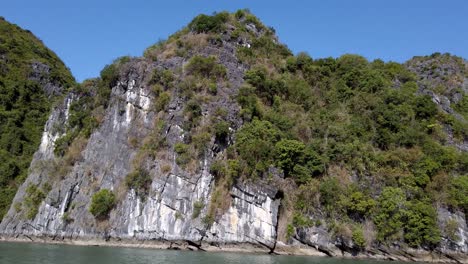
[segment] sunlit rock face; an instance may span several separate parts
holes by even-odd
[[[79,99],[79,95],[70,94],[53,110],[43,132],[41,144],[31,165],[31,173],[16,195],[14,203],[21,203],[27,194],[25,189],[31,184],[42,186],[45,182],[52,183],[51,189],[39,207],[38,212],[33,219],[27,219],[22,212],[17,212],[13,205],[0,227],[1,233],[8,235],[44,236],[75,239],[84,238],[116,238],[142,240],[157,240],[226,243],[248,243],[274,247],[277,236],[276,232],[280,199],[276,197],[277,189],[270,186],[251,183],[235,183],[225,198],[230,200],[229,208],[217,214],[213,222],[208,224],[206,218],[216,182],[209,169],[214,158],[224,148],[212,139],[203,158],[198,161],[196,170],[188,171],[177,165],[173,145],[184,140],[186,133],[184,129],[183,98],[173,93],[166,114],[162,117],[164,122],[163,134],[169,146],[165,154],[143,164],[152,179],[148,194],[142,198],[133,190],[125,187],[124,178],[133,170],[132,163],[141,149],[132,145],[131,141],[141,142],[150,135],[159,117],[153,111],[156,103],[149,79],[154,69],[168,69],[173,71],[184,67],[185,61],[177,57],[152,63],[137,58],[126,65],[112,90],[109,105],[99,126],[89,137],[78,159],[61,175],[53,175],[58,168],[51,166],[59,159],[54,155],[55,141],[63,135],[69,118],[71,102]],[[211,48],[201,51],[203,56],[216,55],[226,68],[230,87],[218,87],[219,98],[203,106],[201,124],[207,122],[218,108],[226,109],[228,119],[233,126],[229,128],[232,133],[241,126],[242,121],[238,116],[239,107],[233,96],[242,83],[244,69],[233,55],[234,45],[227,42],[223,47]],[[89,211],[92,194],[101,189],[111,189],[116,195],[118,201],[106,221],[97,221]],[[169,167],[168,171],[163,172],[162,166]]]
[[[231,194],[233,198],[231,207],[228,210],[210,229],[210,233],[215,234],[214,239],[220,242],[244,242],[259,243],[273,247],[276,239],[277,219],[280,199],[275,199],[276,191],[252,185],[250,186],[237,186],[232,189]]]
[[[451,212],[443,208],[438,208],[438,220],[443,231],[447,226],[450,221],[456,224],[457,228],[448,236],[444,236],[441,243],[441,247],[446,250],[455,251],[459,251],[464,253],[468,253],[468,230],[466,222],[465,217],[462,212]]]

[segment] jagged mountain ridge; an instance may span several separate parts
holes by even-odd
[[[281,135],[277,128],[290,129],[287,121],[273,115],[270,111],[276,107],[286,112],[294,122],[298,120],[288,107],[292,107],[299,117],[304,109],[314,108],[306,103],[313,95],[295,89],[306,82],[320,92],[321,81],[306,79],[322,65],[333,64],[332,60],[323,60],[312,66],[305,55],[295,57],[277,41],[272,30],[265,27],[250,14],[241,12],[234,14],[222,13],[211,17],[199,16],[189,26],[162,43],[149,48],[143,58],[122,58],[104,69],[100,79],[90,80],[73,90],[50,116],[41,145],[31,165],[31,173],[18,192],[8,214],[1,223],[0,228],[5,236],[47,237],[60,240],[104,238],[108,240],[171,241],[181,246],[185,243],[199,248],[224,247],[233,243],[244,243],[265,247],[265,251],[305,253],[313,248],[330,255],[359,254],[400,259],[418,259],[418,255],[411,257],[376,251],[377,243],[360,248],[354,234],[347,236],[346,226],[333,228],[326,211],[305,213],[288,196],[298,195],[292,189],[313,184],[313,180],[298,178],[299,173],[289,168],[285,162],[242,146],[238,142],[252,142],[248,136],[251,128],[266,149],[270,148],[268,138],[294,138],[307,142],[316,133],[300,127],[290,136]],[[449,218],[456,222],[460,241],[442,241],[441,249],[454,255],[466,253],[466,222],[462,211],[442,205],[437,211],[441,225]],[[309,157],[318,153],[309,153],[292,164],[299,169],[307,168],[306,177],[332,177],[343,174],[335,164],[326,164],[328,172],[324,172],[325,161]],[[109,213],[93,215],[90,211],[93,195],[103,189],[113,190],[115,201]],[[338,66],[330,66],[330,70],[356,74],[360,79],[368,63],[357,57],[347,57],[338,60]],[[454,124],[466,124],[461,115],[444,123],[452,140],[441,140],[444,144],[453,145],[461,151],[467,146],[463,128],[454,134]],[[392,85],[381,79],[376,85],[369,85],[370,90],[389,85],[402,88],[409,78],[399,67]],[[340,179],[366,185],[365,173],[352,168],[353,174]],[[338,88],[341,95],[356,93],[352,77],[347,77],[345,85]],[[243,153],[266,156],[258,158],[254,170],[249,169],[249,161]],[[420,98],[424,110],[416,113],[434,115],[431,104]],[[283,143],[298,144],[286,139],[274,143],[280,152]],[[246,83],[256,89],[257,97],[251,97]],[[350,213],[353,223],[368,223]],[[39,202],[26,200],[28,196],[40,196]],[[426,94],[429,88],[419,85],[419,93]],[[459,100],[448,99],[459,109]],[[392,148],[390,139],[381,148]],[[385,67],[374,61],[372,67]],[[434,91],[430,100],[437,102]],[[460,68],[461,74],[466,76],[466,69]],[[369,141],[380,142],[385,139],[377,138]],[[312,165],[305,164],[301,159],[307,159]],[[265,64],[265,71],[256,69]],[[285,79],[275,79],[279,73]],[[292,87],[287,87],[287,83],[297,83]],[[417,144],[409,142],[407,148]],[[326,72],[317,76],[325,78]]]

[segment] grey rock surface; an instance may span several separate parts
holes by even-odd
[[[42,88],[45,92],[48,97],[57,96],[63,93],[63,87],[51,79],[51,69],[49,65],[37,61],[31,63],[31,70],[28,79],[37,82]]]

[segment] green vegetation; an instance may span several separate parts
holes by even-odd
[[[138,169],[126,175],[125,181],[126,185],[129,189],[133,189],[138,196],[142,199],[144,200],[149,193],[149,191],[152,180],[150,176],[149,172],[144,169]]]
[[[69,113],[69,119],[64,132],[66,132],[63,136],[56,140],[54,152],[59,157],[64,156],[67,152],[75,139],[80,138],[87,139],[103,120],[104,111],[108,106],[111,90],[117,83],[120,67],[129,61],[130,57],[122,57],[117,59],[111,64],[104,67],[100,74],[100,78],[87,80],[82,83],[77,85],[71,89],[72,93],[78,96],[78,99],[72,102]],[[169,103],[167,99],[158,105]]]
[[[230,16],[230,14],[226,12],[222,12],[220,13],[216,13],[212,16],[202,14],[196,17],[191,21],[189,25],[189,29],[197,33],[206,33],[210,32],[217,33],[223,30],[225,26],[225,22],[227,22]]]
[[[355,246],[359,249],[364,249],[366,245],[366,243],[363,232],[362,228],[359,227],[355,227],[352,232],[352,240]]]
[[[323,168],[321,158],[311,147],[306,148],[306,147],[301,141],[284,139],[275,144],[276,161],[277,167],[282,169],[286,176],[294,176],[299,183],[305,183],[313,176],[323,172]]]
[[[238,160],[231,159],[227,160],[217,160],[212,164],[210,168],[210,172],[216,179],[213,193],[210,202],[209,202],[207,214],[204,220],[205,224],[209,226],[221,215],[229,208],[231,200],[230,190],[231,190],[234,183],[234,180],[240,176],[240,171],[241,167]]]
[[[252,175],[258,172],[265,172],[269,165],[274,163],[274,149],[276,142],[278,142],[281,137],[281,132],[268,121],[260,121],[256,119],[252,122],[245,125],[237,132],[236,149],[241,159],[245,160]]]
[[[449,205],[453,206],[453,207],[462,209],[466,215],[468,212],[468,175],[464,175],[452,179],[452,182],[450,183],[449,192]]]
[[[165,90],[169,89],[173,87],[174,78],[174,74],[171,71],[167,70],[162,70],[156,69],[153,73],[152,80],[151,78],[150,84],[158,84],[164,87]]]
[[[222,120],[222,121],[216,123],[214,128],[215,132],[215,136],[219,141],[224,142],[229,134],[229,123],[225,121]]]
[[[91,214],[93,214],[96,219],[101,220],[107,219],[111,210],[112,210],[115,205],[115,196],[113,192],[107,189],[102,189],[94,194],[92,198],[91,204],[89,210]]]
[[[444,205],[456,210],[466,210],[466,191],[465,176],[468,166],[468,155],[447,144],[449,136],[444,128],[451,126],[455,140],[462,141],[467,137],[468,125],[466,121],[441,112],[430,96],[417,93],[421,82],[426,82],[412,65],[424,65],[433,60],[453,61],[445,56],[417,57],[406,65],[378,60],[370,62],[362,56],[347,54],[337,58],[314,59],[303,52],[294,57],[289,49],[274,39],[274,30],[265,26],[247,10],[240,10],[233,14],[222,13],[211,16],[200,15],[186,28],[144,52],[147,58],[181,56],[189,60],[184,69],[184,78],[178,85],[178,90],[185,101],[184,116],[184,141],[175,145],[177,163],[186,168],[204,153],[210,139],[223,143],[232,136],[235,141],[213,163],[210,170],[217,180],[212,198],[207,205],[206,225],[210,224],[229,206],[230,200],[228,190],[236,180],[270,179],[270,167],[279,168],[293,186],[286,194],[291,217],[287,235],[292,236],[295,228],[317,225],[323,225],[338,236],[353,242],[357,249],[362,250],[373,243],[399,243],[414,247],[432,247],[440,241],[441,231],[436,223],[435,204]],[[239,118],[243,119],[243,125],[232,135],[229,130],[230,124],[223,115],[211,117],[210,123],[200,126],[206,102],[218,96],[220,87],[226,87],[227,71],[217,57],[197,56],[187,50],[200,50],[208,44],[222,47],[227,35],[238,44],[236,54],[239,62],[248,68],[244,76],[244,83],[237,92],[236,99],[240,106]],[[465,117],[466,95],[441,77],[436,90],[449,96],[449,89],[463,94],[461,99],[451,107]],[[155,94],[166,92],[173,80],[165,81],[163,71],[154,76]],[[366,222],[375,226],[375,234],[369,235],[364,228]],[[438,65],[431,62],[431,70],[423,70],[424,74],[431,74]],[[316,215],[327,216],[325,221],[316,220]]]
[[[22,204],[25,208],[25,217],[28,219],[34,219],[38,212],[39,208],[40,205],[45,198],[45,197],[47,193],[46,193],[35,185],[30,183],[26,189],[26,195],[24,200]],[[48,189],[47,192],[49,191]]]
[[[468,95],[464,94],[466,95],[463,95],[460,101],[458,101],[454,108],[457,112],[463,115],[465,119],[468,119]]]
[[[445,144],[448,135],[439,128],[447,124],[452,126],[457,137],[463,139],[468,128],[467,121],[451,118],[440,111],[429,95],[416,94],[418,89],[416,76],[402,65],[392,62],[388,63],[378,60],[370,62],[358,55],[345,55],[336,59],[330,58],[314,60],[304,53],[292,56],[278,44],[268,42],[270,37],[266,34],[258,39],[263,45],[255,45],[254,39],[250,48],[239,47],[237,51],[241,61],[252,66],[245,74],[245,85],[238,91],[237,100],[241,106],[240,116],[246,123],[236,132],[233,156],[239,159],[241,178],[266,178],[270,167],[280,168],[286,177],[293,179],[298,188],[287,195],[295,197],[292,222],[293,227],[313,226],[311,216],[325,212],[329,221],[328,226],[333,230],[331,222],[338,221],[337,234],[352,240],[358,249],[362,249],[369,243],[375,242],[364,238],[361,226],[366,221],[372,221],[377,229],[376,240],[381,243],[398,242],[414,247],[422,246],[433,247],[440,241],[441,233],[437,224],[436,203],[441,203],[456,209],[466,210],[465,194],[468,188],[463,175],[466,171],[468,154]],[[464,96],[455,109],[463,114]],[[215,172],[219,173],[220,169],[215,167]],[[236,16],[244,17],[242,12]]]
[[[162,92],[157,99],[155,103],[155,109],[157,112],[166,110],[166,109],[170,102],[171,98],[170,94],[167,92]]]
[[[370,61],[359,55],[346,54],[338,58],[313,59],[304,52],[294,56],[288,48],[275,39],[273,29],[266,27],[247,10],[239,10],[235,14],[223,13],[198,16],[183,30],[149,48],[145,53],[146,60],[156,60],[179,56],[189,61],[184,67],[173,71],[158,68],[154,71],[149,84],[155,99],[153,109],[157,114],[154,130],[141,143],[129,139],[129,144],[139,149],[134,161],[133,170],[125,179],[126,186],[143,198],[149,193],[151,179],[143,162],[158,157],[162,148],[169,148],[163,133],[165,125],[162,121],[171,99],[181,100],[184,104],[182,126],[184,134],[183,142],[175,142],[176,164],[191,173],[197,171],[197,161],[206,154],[211,141],[220,148],[211,165],[210,172],[215,178],[211,201],[194,201],[192,218],[198,218],[205,207],[207,213],[203,221],[208,227],[230,206],[231,198],[229,191],[236,181],[254,181],[259,179],[280,185],[284,196],[282,209],[288,210],[287,237],[293,237],[297,229],[321,225],[338,239],[351,242],[358,251],[375,244],[390,244],[414,247],[435,248],[444,235],[453,241],[457,240],[457,222],[452,220],[438,227],[436,205],[468,213],[468,154],[457,149],[452,143],[462,143],[468,138],[467,97],[459,84],[459,79],[468,75],[465,69],[454,78],[444,78],[441,63],[455,63],[460,69],[459,60],[440,54],[415,58],[405,65],[378,60]],[[6,209],[30,161],[30,156],[37,147],[41,129],[29,129],[31,125],[43,124],[49,107],[45,95],[37,92],[39,88],[28,81],[20,86],[7,86],[28,88],[28,92],[15,88],[2,90],[0,116],[2,133],[0,155],[0,206]],[[100,77],[75,86],[72,91],[79,99],[72,104],[66,134],[56,142],[56,154],[72,164],[91,133],[102,121],[102,113],[108,106],[110,93],[120,74],[120,69],[130,58],[124,57],[105,67]],[[239,67],[245,67],[244,83],[238,89],[227,82],[230,77],[221,56],[199,56],[197,52],[206,47],[223,47],[227,40],[236,43]],[[93,196],[90,211],[97,219],[106,219],[115,204],[115,196],[110,190],[101,190]],[[30,186],[27,191],[30,197],[14,207],[20,210],[26,209],[28,218],[34,217],[48,190]],[[435,93],[447,96],[462,94],[451,106],[459,115],[452,115],[440,110],[430,95],[418,92],[423,86]],[[227,94],[240,105],[240,111],[224,110],[219,105],[209,104]],[[283,173],[285,179],[274,179],[275,169]],[[160,168],[163,173],[169,173],[173,168],[167,164]],[[0,75],[0,87],[6,87],[6,78]],[[27,101],[36,111],[24,110]],[[436,80],[437,85],[428,85],[428,80]],[[0,59],[0,74],[5,63]],[[67,85],[67,78],[60,82]]]
[[[199,76],[205,78],[217,80],[226,76],[226,69],[223,65],[216,62],[216,58],[212,56],[208,57],[194,56],[190,60],[186,66],[187,73]]]
[[[177,142],[174,146],[174,150],[177,154],[176,162],[178,166],[183,166],[187,165],[188,162],[189,164],[190,158],[189,145],[185,144],[181,142]]]
[[[436,209],[427,201],[417,201],[413,202],[409,202],[407,206],[408,208],[407,214],[405,218],[404,230],[405,234],[404,237],[406,242],[411,246],[416,247],[420,245],[425,245],[433,247],[440,241],[440,230],[438,229],[436,217],[437,217]]]
[[[194,201],[193,208],[192,219],[198,218],[201,212],[204,207],[205,206],[203,201],[196,201],[195,203]]]
[[[69,212],[65,212],[62,216],[62,220],[66,223],[68,224],[73,222],[74,221],[73,217],[72,219]]]
[[[47,82],[66,90],[74,84],[74,79],[61,60],[30,32],[8,22],[0,17],[0,147],[0,221],[8,209],[19,185],[25,180],[30,162],[33,154],[38,148],[45,123],[51,108],[61,95],[61,90],[47,91],[41,82]]]
[[[447,238],[454,242],[456,242],[460,240],[460,236],[458,234],[459,227],[457,221],[453,219],[448,219],[445,225],[445,231]]]
[[[190,131],[194,128],[197,127],[199,121],[202,115],[202,111],[201,104],[196,99],[192,99],[187,102],[184,109],[185,118],[184,127],[185,130]]]

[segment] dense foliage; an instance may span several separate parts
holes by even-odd
[[[126,184],[129,189],[133,189],[138,196],[142,199],[145,199],[148,194],[152,180],[150,175],[149,172],[143,169],[138,169],[126,175],[125,182]]]
[[[229,191],[235,181],[244,180],[271,179],[272,168],[280,169],[286,179],[281,186],[285,196],[283,203],[291,218],[286,230],[288,236],[294,235],[296,229],[309,226],[323,226],[339,240],[352,242],[358,251],[374,243],[397,243],[414,247],[434,247],[440,242],[442,234],[437,222],[437,205],[466,212],[468,154],[456,148],[456,144],[465,144],[468,137],[467,108],[467,96],[461,88],[460,80],[468,76],[467,64],[459,58],[445,54],[435,54],[425,57],[416,57],[404,65],[380,60],[369,61],[362,56],[347,54],[337,58],[314,59],[304,52],[294,56],[288,48],[277,41],[274,29],[266,27],[247,10],[240,10],[233,14],[222,13],[198,16],[183,30],[149,48],[144,56],[151,59],[179,56],[186,58],[185,75],[178,88],[185,100],[184,123],[185,140],[174,145],[177,164],[186,168],[210,137],[219,143],[227,144],[225,152],[214,161],[210,170],[217,180],[213,196],[209,202],[206,223],[212,223],[217,213],[227,208]],[[220,82],[227,79],[226,70],[219,64],[220,58],[200,56],[195,53],[210,44],[220,47],[223,41],[231,41],[237,45],[236,55],[239,63],[246,67],[243,84],[237,92],[235,98],[240,106],[239,117],[244,123],[233,135],[229,130],[230,125],[223,115],[211,117],[211,128],[199,127],[204,102],[217,95]],[[436,104],[434,96],[447,96],[455,115]],[[168,90],[162,73],[155,76],[160,85],[155,91]],[[457,230],[452,222],[450,230]],[[205,94],[204,99],[195,93]],[[235,139],[229,144],[228,137]]]
[[[224,29],[225,23],[228,19],[229,17],[229,13],[225,12],[221,12],[223,13],[219,13],[212,16],[202,14],[194,18],[188,27],[192,30],[198,33],[217,32],[219,32]]]
[[[25,214],[24,216],[28,219],[34,219],[38,212],[39,207],[42,201],[45,197],[46,193],[50,190],[50,186],[46,185],[41,189],[37,186],[33,184],[29,184],[27,188],[26,189],[26,197],[21,206],[23,206],[25,210],[23,213]],[[16,207],[19,208],[19,205]]]
[[[24,181],[33,154],[38,148],[42,132],[50,110],[54,102],[60,94],[60,91],[46,91],[44,85],[48,83],[66,89],[74,84],[74,80],[69,71],[56,55],[45,47],[43,43],[30,32],[9,23],[0,17],[0,220],[4,216],[19,185]],[[33,65],[37,66],[36,70]]]
[[[95,217],[96,219],[101,220],[108,218],[110,212],[113,208],[115,204],[115,194],[111,191],[107,189],[102,189],[94,194],[92,198],[91,204],[89,210]]]
[[[246,73],[247,86],[240,91],[238,99],[243,108],[245,121],[254,120],[239,131],[236,149],[246,166],[258,174],[264,172],[268,166],[276,166],[283,169],[285,176],[294,178],[297,183],[304,186],[301,192],[311,191],[320,197],[319,202],[303,200],[299,194],[295,208],[308,216],[320,215],[320,208],[325,209],[331,222],[338,222],[357,227],[370,219],[375,225],[377,236],[366,238],[371,242],[402,241],[411,246],[435,246],[440,240],[440,231],[437,225],[435,206],[439,204],[466,211],[464,195],[468,189],[464,182],[468,166],[467,154],[445,144],[448,136],[441,128],[449,123],[448,115],[440,111],[428,95],[418,95],[415,77],[399,64],[379,61],[369,62],[360,56],[345,55],[337,59],[312,60],[303,53],[295,57],[287,57],[285,65],[278,65],[278,71],[270,75],[261,65]],[[257,142],[264,133],[269,142],[264,142],[261,148]],[[461,121],[464,131],[468,128],[466,121]],[[257,127],[258,131],[251,133],[251,126]],[[248,149],[257,144],[256,151]],[[251,151],[256,155],[243,155]],[[465,134],[459,140],[466,140]],[[320,181],[313,180],[318,175]]]
[[[268,70],[264,65],[258,64],[245,73],[246,85],[239,91],[238,100],[242,107],[241,115],[247,123],[238,131],[235,149],[244,167],[245,177],[266,176],[267,168],[274,166],[282,169],[286,177],[292,178],[300,187],[299,192],[291,195],[296,197],[294,212],[305,215],[294,219],[297,227],[314,223],[303,219],[318,217],[325,209],[336,236],[343,236],[343,225],[356,230],[367,221],[374,221],[377,235],[367,238],[368,243],[394,241],[406,242],[410,246],[435,246],[440,240],[440,231],[437,224],[436,204],[464,210],[467,187],[465,182],[468,165],[468,154],[446,144],[448,135],[441,128],[449,124],[449,115],[441,111],[428,95],[417,94],[416,76],[398,63],[377,61],[370,62],[358,55],[345,55],[337,59],[332,58],[313,60],[304,53],[294,57],[285,57],[282,63],[275,64],[275,71]],[[357,230],[349,239],[358,239],[361,248],[360,234]],[[459,120],[463,130],[468,131],[467,121]],[[305,200],[305,192],[311,192],[306,195],[320,198]],[[460,141],[466,140],[466,135],[461,135]],[[462,99],[458,105],[464,105]]]

